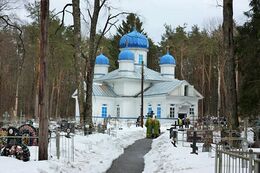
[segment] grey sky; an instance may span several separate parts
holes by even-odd
[[[148,34],[155,42],[159,42],[164,31],[164,23],[169,24],[173,27],[184,24],[184,23],[188,24],[188,30],[192,25],[197,24],[201,28],[208,27],[209,21],[213,19],[221,22],[222,18],[222,8],[217,6],[217,0],[109,0],[110,4],[119,11],[123,11],[132,12],[139,14],[142,21],[143,21],[145,30]],[[243,12],[248,10],[249,0],[234,0],[234,19],[238,24],[242,24],[246,19],[243,14]],[[56,9],[56,11],[60,11],[67,2],[71,2],[71,0],[50,0],[50,9]],[[86,3],[83,3],[81,9],[83,14],[87,17],[87,13],[85,9]],[[69,14],[66,18],[66,23],[72,23],[72,18]],[[105,18],[105,13],[100,16],[101,21],[98,27],[102,27],[103,21],[102,23],[102,18]],[[112,30],[109,34],[113,34],[116,30]],[[218,0],[221,5],[223,0]],[[122,22],[118,22],[119,25]]]

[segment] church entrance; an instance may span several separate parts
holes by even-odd
[[[178,118],[182,119],[187,116],[187,114],[181,113],[179,113],[178,116]]]

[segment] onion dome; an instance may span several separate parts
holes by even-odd
[[[134,48],[144,48],[148,49],[149,48],[149,44],[148,40],[145,35],[142,34],[136,31],[136,30],[135,28],[132,32],[128,33],[121,37],[119,44],[119,47],[122,48],[127,48],[125,47]]]
[[[106,56],[101,53],[101,54],[96,57],[96,59],[95,64],[108,65],[109,65],[109,60]]]
[[[171,64],[176,65],[176,63],[175,59],[171,54],[170,56],[169,51],[167,51],[167,54],[166,54],[160,58],[160,64]]]
[[[119,54],[118,59],[119,60],[133,60],[134,62],[134,53],[127,49],[122,50]]]

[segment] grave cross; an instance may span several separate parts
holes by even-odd
[[[197,153],[198,147],[196,145],[198,139],[200,139],[200,137],[197,137],[197,132],[195,131],[194,130],[192,140],[192,144],[190,144],[190,146],[192,149],[191,155],[192,154],[199,154]]]

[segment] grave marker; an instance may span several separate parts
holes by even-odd
[[[202,139],[199,137],[197,137],[197,132],[195,131],[194,130],[192,140],[192,144],[190,144],[190,146],[192,149],[191,155],[192,154],[198,154],[197,151],[198,151],[198,147],[196,146],[197,140]]]

